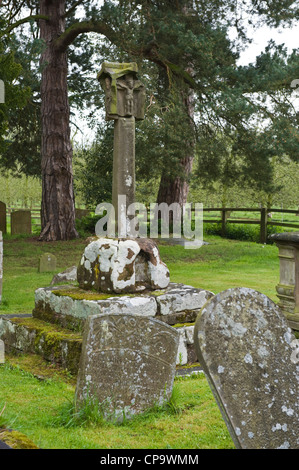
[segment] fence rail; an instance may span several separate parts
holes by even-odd
[[[204,218],[202,223],[221,223],[221,234],[225,237],[227,223],[242,224],[249,224],[260,225],[260,243],[265,244],[267,241],[267,234],[268,232],[267,227],[270,225],[275,226],[279,226],[291,228],[299,228],[299,223],[286,222],[272,221],[270,217],[272,213],[280,213],[293,214],[299,216],[299,210],[285,209],[268,209],[263,207],[261,208],[203,208],[203,212],[220,212],[220,219],[208,219]],[[234,218],[230,217],[232,212],[256,212],[260,214],[258,219],[238,218]]]
[[[299,217],[299,210],[291,209],[280,209],[274,208],[268,209],[264,207],[260,208],[237,208],[233,207],[223,208],[217,208],[213,207],[211,208],[203,208],[203,213],[211,213],[216,212],[220,213],[220,218],[203,218],[203,223],[210,223],[221,224],[221,233],[225,238],[227,223],[259,225],[260,227],[260,243],[266,244],[267,240],[268,226],[279,226],[289,228],[295,228],[299,229],[299,223],[274,221],[271,220],[271,213],[293,214]],[[29,209],[25,209],[14,207],[6,207],[6,216],[10,217],[12,212],[16,211],[25,210],[31,212],[31,222],[32,226],[36,226],[40,225],[40,220],[41,216],[40,209],[35,207]],[[232,212],[245,212],[258,213],[259,217],[254,219],[241,217],[231,217]],[[81,209],[76,209],[77,215],[80,216],[84,215],[90,211],[88,211]]]

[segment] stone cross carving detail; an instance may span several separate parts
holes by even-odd
[[[138,68],[136,63],[124,63],[104,62],[98,75],[98,79],[105,93],[106,120],[115,120],[114,129],[113,179],[112,190],[112,202],[115,210],[116,224],[118,219],[118,196],[122,195],[126,197],[126,205],[128,206],[135,202],[135,120],[144,120],[145,91],[145,87],[137,77]]]

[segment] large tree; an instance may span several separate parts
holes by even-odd
[[[298,2],[290,0],[275,1],[247,0],[240,2],[233,0],[133,0],[104,1],[101,6],[97,0],[7,0],[2,2],[0,11],[7,21],[3,34],[8,35],[26,23],[33,21],[38,23],[44,47],[41,57],[42,78],[41,82],[42,164],[43,197],[42,204],[42,225],[41,240],[69,239],[77,236],[75,228],[72,165],[72,150],[69,125],[68,66],[68,52],[72,52],[81,36],[91,32],[99,34],[105,41],[102,46],[110,44],[116,47],[117,56],[114,60],[137,60],[140,64],[144,61],[154,64],[158,71],[161,95],[167,104],[163,109],[163,113],[172,108],[173,96],[179,104],[180,114],[189,127],[177,154],[173,172],[168,172],[169,162],[164,161],[159,198],[167,202],[185,202],[188,194],[188,179],[192,167],[196,139],[195,112],[200,114],[200,128],[213,139],[215,135],[215,126],[228,132],[238,131],[237,145],[244,152],[251,147],[256,156],[266,155],[270,148],[261,140],[259,149],[254,149],[251,138],[255,135],[248,123],[253,115],[257,115],[257,109],[267,109],[249,98],[251,93],[262,91],[267,94],[266,84],[262,82],[259,66],[239,69],[236,65],[240,43],[233,44],[228,37],[228,29],[234,25],[239,33],[238,39],[246,43],[246,31],[242,19],[244,13],[252,19],[272,25],[288,24],[298,16]],[[274,83],[267,70],[269,90],[286,87],[295,76],[290,74],[298,70],[298,59],[294,56],[291,64],[287,63],[280,67],[281,72]],[[276,126],[276,132],[284,135],[294,122],[283,125],[281,121]],[[181,124],[176,120],[172,126],[179,128]],[[273,126],[269,135],[271,140]]]

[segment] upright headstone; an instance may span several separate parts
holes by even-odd
[[[90,214],[91,211],[87,209],[80,209],[76,208],[75,211],[75,218],[77,219],[81,219],[86,216]]]
[[[39,259],[38,272],[52,272],[56,270],[57,259],[56,256],[50,253],[45,253],[41,255]]]
[[[295,355],[298,344],[280,308],[265,295],[248,288],[234,288],[220,293],[208,301],[201,311],[195,324],[194,337],[197,354],[231,435],[237,448],[256,449],[299,449],[298,423],[299,419],[299,355]]]
[[[98,75],[98,78],[105,92],[106,120],[115,120],[114,131],[113,176],[112,189],[112,202],[115,211],[116,227],[118,220],[118,208],[119,196],[125,196],[126,200],[126,207],[135,202],[135,120],[144,120],[145,87],[137,77],[138,68],[136,63],[124,63],[104,62]]]
[[[2,233],[0,230],[0,305],[2,301],[2,291],[3,273],[3,244]]]
[[[11,233],[12,235],[19,234],[31,234],[31,211],[29,210],[18,210],[20,211],[15,211],[11,213]]]
[[[103,406],[104,415],[108,418],[111,414],[121,421],[124,416],[128,417],[141,412],[155,405],[161,405],[170,398],[172,392],[179,339],[179,334],[176,329],[156,319],[127,314],[102,315],[89,316],[84,332],[76,392],[76,398],[79,406],[85,399],[95,397]]]
[[[4,340],[0,340],[0,364],[6,363],[5,362],[5,345],[3,341]]]
[[[5,234],[7,231],[6,211],[6,205],[5,203],[0,201],[0,231]]]

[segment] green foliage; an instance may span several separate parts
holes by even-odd
[[[98,216],[94,214],[90,214],[90,215],[83,217],[80,219],[76,219],[76,228],[78,232],[81,237],[87,237],[85,236],[95,235],[95,228],[97,221],[103,216]]]
[[[228,156],[227,159],[222,159],[222,172],[220,177],[216,178],[216,182],[208,180],[208,173],[203,172],[203,179],[199,180],[198,174],[194,173],[191,183],[189,197],[190,202],[202,202],[205,208],[212,207],[253,207],[261,205],[269,208],[278,207],[290,208],[298,206],[299,200],[299,163],[292,161],[289,157],[285,156],[281,158],[275,157],[270,160],[270,165],[269,174],[259,176],[265,178],[265,187],[260,189],[259,179],[254,183],[247,175],[239,171],[240,163],[240,159],[231,162],[232,157]],[[233,173],[234,178],[226,174],[225,164],[233,172],[235,167],[237,171]],[[269,181],[270,174],[272,176],[271,185]],[[200,163],[198,163],[200,169]]]
[[[252,26],[266,24],[277,27],[291,24],[298,16],[298,2],[290,0],[279,2],[250,1],[239,4],[230,0],[187,1],[126,0],[106,1],[100,7],[91,0],[84,1],[66,0],[66,34],[69,38],[69,91],[71,106],[81,110],[88,109],[90,122],[93,128],[100,114],[94,111],[103,108],[104,98],[96,79],[96,70],[91,73],[91,61],[137,61],[142,79],[146,84],[149,98],[146,120],[137,126],[137,180],[160,178],[162,172],[165,177],[189,176],[184,164],[186,157],[193,154],[196,140],[199,166],[198,177],[203,181],[225,181],[244,175],[261,189],[272,191],[271,159],[277,155],[281,158],[286,154],[296,162],[298,158],[298,117],[293,107],[291,80],[298,75],[299,62],[297,51],[288,56],[286,49],[275,45],[273,40],[253,64],[243,67],[236,65],[240,49],[248,43],[245,17]],[[11,117],[11,134],[10,151],[2,158],[3,166],[20,169],[28,174],[37,174],[40,131],[38,116],[40,99],[37,84],[40,78],[37,60],[43,46],[38,40],[37,27],[32,20],[27,29],[29,39],[17,28],[18,36],[8,38],[9,48],[19,54],[18,60],[23,66],[25,77],[32,90],[32,98],[23,113],[16,118]],[[112,196],[109,185],[111,170],[111,155],[101,148],[101,140],[106,145],[108,138],[103,131],[94,148],[81,150],[88,153],[86,167],[82,172],[81,186],[86,201],[93,205]],[[3,30],[15,19],[14,4],[12,0],[1,6],[1,12],[6,20]],[[32,0],[26,3],[33,13],[40,2]],[[229,35],[229,29],[234,27],[239,36],[233,42]],[[100,151],[100,162],[97,166],[91,156]],[[86,31],[103,34],[85,35],[83,24],[88,26]],[[20,8],[20,16],[24,17],[28,12]],[[79,7],[83,22],[78,21]],[[87,175],[91,184],[86,186]]]
[[[227,223],[225,231],[225,238],[233,240],[248,241],[258,243],[260,242],[260,225],[239,224]],[[208,224],[204,224],[204,234],[213,235],[217,235],[221,236],[222,232],[222,228],[221,224],[212,224],[206,223]],[[280,233],[289,230],[284,227],[274,226],[268,225],[267,230],[268,236],[275,233]],[[272,244],[272,242],[268,239],[267,243]]]
[[[95,210],[96,206],[102,202],[110,202],[112,197],[112,170],[113,148],[113,126],[107,125],[103,130],[99,130],[96,140],[89,146],[82,147],[75,150],[75,162],[76,168],[75,187],[75,191],[82,195],[87,206]]]
[[[10,130],[10,123],[13,116],[18,116],[28,101],[30,94],[30,90],[27,86],[23,86],[19,81],[22,70],[21,64],[17,63],[13,51],[9,49],[4,41],[0,39],[0,79],[4,82],[5,90],[5,103],[0,103],[0,165],[1,163],[1,155],[8,151],[11,144],[12,136]],[[3,25],[2,20],[0,23],[0,32]]]

